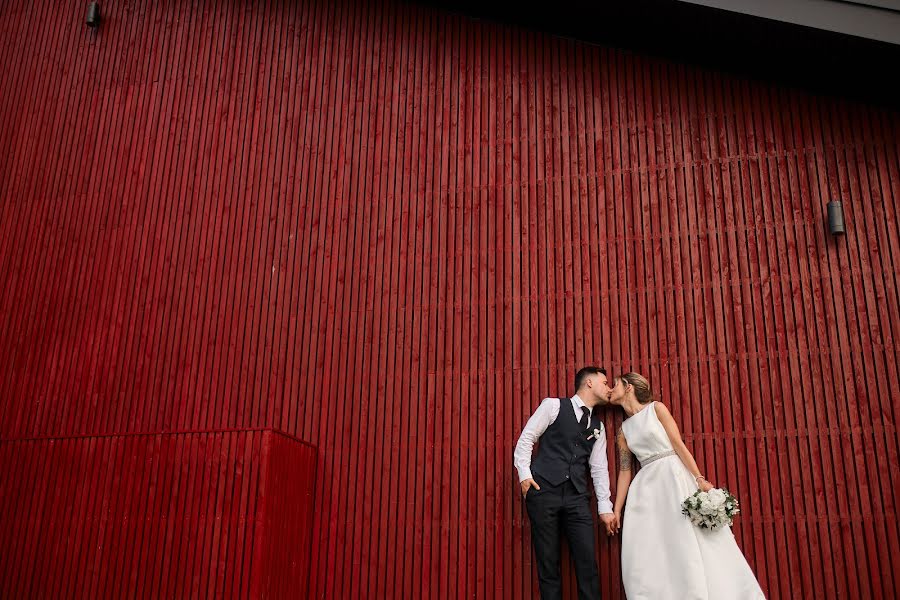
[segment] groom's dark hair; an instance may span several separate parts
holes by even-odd
[[[592,366],[588,366],[582,368],[576,373],[574,383],[576,393],[582,386],[586,378],[592,375],[599,374],[607,374],[606,370],[603,368]]]

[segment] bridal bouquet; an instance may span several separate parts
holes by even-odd
[[[739,504],[736,498],[725,489],[714,488],[707,492],[697,491],[685,499],[682,504],[682,513],[690,518],[693,524],[703,529],[716,529],[724,525],[731,526],[734,516],[740,513]]]

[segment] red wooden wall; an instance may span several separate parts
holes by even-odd
[[[270,430],[227,431],[0,440],[0,542],[0,597],[6,598],[240,597],[307,597],[316,448]]]
[[[315,597],[528,597],[537,593],[527,525],[517,491],[511,451],[522,425],[543,396],[567,393],[574,370],[587,362],[644,372],[671,406],[707,475],[735,491],[745,505],[735,533],[770,597],[894,598],[900,591],[900,535],[897,522],[898,454],[900,295],[900,113],[657,59],[456,17],[398,2],[107,1],[97,33],[84,26],[86,3],[30,0],[0,4],[0,296],[0,435],[4,439],[275,426],[319,447],[310,587]],[[598,552],[604,596],[619,596],[618,542],[600,539]],[[844,201],[848,235],[833,240],[824,225],[825,205],[832,197]]]

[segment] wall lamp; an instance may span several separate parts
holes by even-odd
[[[842,235],[845,233],[845,224],[841,201],[831,200],[827,205],[828,225],[830,233],[835,236]]]
[[[101,18],[100,10],[100,6],[98,2],[90,2],[88,8],[86,20],[86,24],[90,27],[95,28],[99,26]]]

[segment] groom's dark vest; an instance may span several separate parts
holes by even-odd
[[[532,472],[554,487],[570,480],[579,493],[585,493],[590,489],[589,458],[595,439],[587,439],[595,429],[600,430],[600,435],[606,435],[596,410],[592,411],[589,428],[585,429],[580,425],[573,406],[570,398],[561,398],[559,414],[556,419],[541,436],[537,455],[532,464]]]

